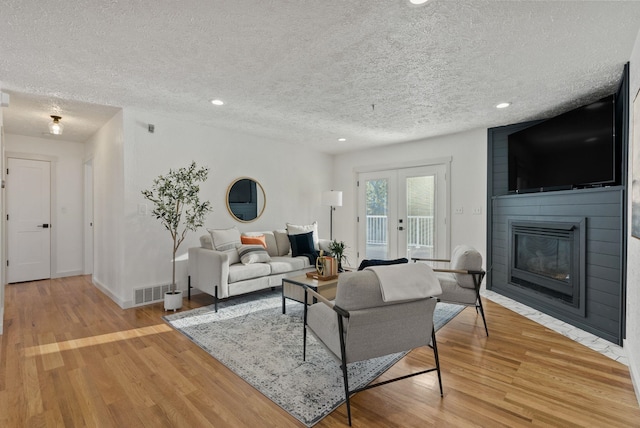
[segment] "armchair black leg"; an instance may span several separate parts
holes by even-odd
[[[439,360],[439,357],[437,347],[435,332],[435,328],[432,328],[432,348],[434,353],[434,357],[435,361],[439,384],[440,392],[442,398],[443,395],[443,389],[441,375]]]
[[[480,286],[485,275],[486,274],[483,272],[472,274],[474,282],[476,294],[476,299],[477,303],[475,306],[477,314],[479,310],[482,316],[485,330],[487,337],[489,336],[487,324],[480,293]]]
[[[348,421],[349,426],[353,425],[352,424],[351,415],[349,391],[348,382],[347,365],[343,360],[342,365],[343,377],[344,381],[344,385],[346,400],[347,411]]]
[[[303,361],[306,361],[306,352],[307,324],[307,309],[308,305],[305,304],[304,307],[303,329]],[[307,290],[305,287],[304,292],[304,300],[306,303],[307,299]],[[283,303],[284,301],[284,296],[283,298]]]
[[[189,274],[188,279],[188,300],[192,299],[191,298],[191,278]]]
[[[484,324],[485,330],[487,337],[489,336],[487,324],[485,315],[483,307],[481,298],[479,296],[478,299],[478,304],[477,308],[479,308]]]
[[[352,423],[351,419],[350,398],[350,393],[348,383],[348,374],[346,358],[346,350],[344,338],[344,330],[343,319],[341,315],[337,314],[338,320],[339,331],[341,352],[341,366],[343,373],[343,377],[347,410],[347,412],[349,427]]]
[[[214,288],[214,307],[216,314],[218,310],[218,287],[217,284]]]

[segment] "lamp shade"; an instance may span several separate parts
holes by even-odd
[[[342,206],[342,191],[335,191],[324,191],[322,194],[322,205],[326,205],[335,207]]]

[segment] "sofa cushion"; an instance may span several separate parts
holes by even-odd
[[[315,254],[316,252],[314,247],[313,242],[312,232],[290,235],[289,234],[289,239],[291,246],[291,254],[293,257],[297,257],[301,255],[310,254]]]
[[[212,239],[210,234],[206,234],[208,235],[204,235],[200,236],[200,243],[202,248],[213,250],[213,244]]]
[[[261,245],[242,245],[237,251],[239,255],[241,263],[246,265],[256,263],[262,263],[270,261],[271,259],[265,248]]]
[[[277,257],[272,257],[269,263],[271,267],[271,273],[272,275],[285,273],[303,269],[311,266],[308,258],[303,256],[299,257],[275,256]]]
[[[271,257],[278,255],[278,245],[275,237],[273,231],[263,231],[261,232],[244,232],[242,235],[247,237],[264,236],[265,243],[267,251]]]
[[[236,248],[231,248],[231,249],[223,251],[222,252],[227,254],[229,259],[229,264],[240,263],[240,258]],[[214,250],[211,234],[206,235],[202,235],[200,238],[201,247],[205,249]]]
[[[262,247],[266,249],[267,247],[265,236],[264,234],[254,235],[243,235],[245,234],[241,235],[241,244],[246,245],[261,245]]]
[[[297,225],[286,223],[286,226],[288,235],[295,235],[307,233],[312,231],[313,244],[316,251],[320,250],[319,249],[318,238],[318,225],[316,220],[315,222],[309,225]]]
[[[213,246],[216,250],[220,251],[224,251],[229,250],[233,248],[238,248],[241,244],[240,231],[235,227],[228,229],[207,229],[212,237]]]
[[[229,278],[228,282],[231,284],[236,282],[270,275],[271,271],[270,265],[265,263],[257,263],[245,265],[240,263],[237,263],[229,266]]]
[[[222,252],[228,255],[230,265],[232,264],[239,263],[241,262],[240,257],[236,248],[233,248]]]
[[[289,254],[291,249],[287,231],[283,229],[273,231],[274,236],[277,246],[277,256],[285,256]],[[274,256],[273,254],[270,255]]]

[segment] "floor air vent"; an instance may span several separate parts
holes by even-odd
[[[161,286],[148,287],[136,289],[134,291],[134,305],[140,305],[164,300],[164,295],[169,289],[169,285],[159,285]]]

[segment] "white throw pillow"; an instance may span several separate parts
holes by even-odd
[[[277,245],[277,256],[284,256],[288,255],[291,249],[287,231],[285,230],[276,230],[273,232]]]
[[[237,251],[240,257],[240,261],[244,264],[258,263],[262,263],[271,261],[271,258],[264,247],[261,245],[242,245]]]
[[[313,242],[315,250],[317,251],[319,250],[318,233],[318,229],[317,220],[315,222],[309,225],[294,225],[286,222],[287,233],[290,235],[296,235],[311,232],[313,232]]]
[[[232,249],[237,249],[241,244],[240,231],[235,227],[228,229],[207,229],[211,235],[213,243],[213,247],[218,251],[224,251]]]
[[[207,249],[213,250],[213,244],[212,239],[210,234],[208,235],[202,235],[200,238],[201,247]]]

